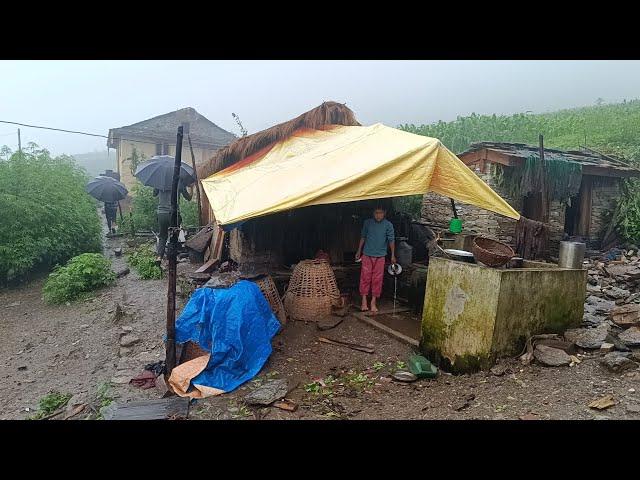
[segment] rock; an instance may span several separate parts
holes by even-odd
[[[615,345],[612,343],[606,343],[606,342],[602,344],[600,348],[600,351],[604,353],[608,353],[612,351],[614,349]]]
[[[123,384],[128,384],[132,377],[127,375],[115,375],[115,376],[111,378],[111,383],[116,384],[122,385]]]
[[[123,335],[120,339],[120,345],[124,347],[128,347],[140,342],[140,338],[131,333],[130,333]]]
[[[611,343],[614,345],[614,349],[617,350],[625,352],[629,352],[630,350],[623,342],[619,340],[619,338],[612,334],[608,334],[605,340],[606,343]]]
[[[125,267],[117,271],[116,272],[116,277],[119,278],[120,278],[130,273],[130,271],[129,267]]]
[[[635,361],[640,363],[640,351],[635,351],[630,354],[630,358]]]
[[[612,352],[607,354],[600,359],[600,363],[604,366],[610,371],[615,373],[619,373],[628,370],[637,368],[638,364],[629,358],[630,354],[626,353],[618,352]]]
[[[259,387],[244,397],[245,402],[252,405],[269,405],[272,403],[285,397],[288,392],[288,384],[286,379],[279,379],[275,380],[269,380]]]
[[[119,352],[119,356],[121,357],[125,357],[129,355],[133,352],[133,348],[131,347],[120,347]]]
[[[335,327],[341,323],[344,319],[340,317],[336,316],[327,316],[320,319],[316,324],[317,328],[322,331],[331,329]]]
[[[17,302],[8,303],[10,304],[6,305],[6,308],[20,306],[21,302],[19,301],[15,301]]]
[[[617,325],[623,328],[630,327],[636,325],[640,325],[640,304],[628,304],[616,307],[611,312],[612,321]]]
[[[564,335],[565,339],[576,344],[579,347],[587,349],[598,349],[606,340],[608,333],[609,325],[603,322],[601,325],[595,328],[583,328],[567,330]]]
[[[593,409],[602,410],[606,409],[616,404],[615,400],[614,400],[612,395],[605,395],[605,396],[591,402],[588,407]]]
[[[640,414],[640,405],[627,405],[626,407],[626,411],[629,413],[636,414]]]
[[[509,372],[510,370],[509,366],[503,363],[504,364],[498,364],[491,368],[490,371],[493,375],[497,376],[501,376]]]
[[[122,252],[122,248],[120,247],[114,249],[114,255],[117,257],[121,256]]]
[[[130,332],[134,329],[132,327],[128,326],[123,326],[121,327],[124,332]]]
[[[157,358],[155,354],[151,352],[143,351],[138,354],[134,357],[137,361],[143,364],[153,363],[159,359]]]
[[[635,326],[630,328],[627,330],[619,334],[618,337],[626,346],[632,347],[636,347],[640,346],[640,327]]]
[[[614,286],[603,289],[603,293],[609,298],[616,299],[623,299],[629,296],[631,292],[627,290]]]
[[[585,327],[596,327],[600,325],[605,319],[604,317],[600,316],[590,313],[585,312],[584,317],[583,315],[582,325]]]
[[[397,370],[392,374],[392,378],[395,380],[402,382],[411,382],[416,381],[418,377],[412,373],[408,371],[402,370]]]
[[[586,305],[593,307],[594,313],[599,314],[607,314],[615,307],[615,303],[616,302],[592,295],[591,295],[585,300]]]
[[[550,366],[554,367],[568,365],[572,362],[570,356],[564,351],[560,349],[538,344],[535,348],[534,353],[534,358],[540,363],[546,366]]]
[[[594,420],[598,420],[600,421],[605,420],[609,420],[609,417],[608,417],[604,415],[596,415],[594,418]]]

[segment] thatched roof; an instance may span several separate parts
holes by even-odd
[[[212,174],[262,150],[290,136],[297,130],[304,128],[319,129],[327,125],[336,125],[359,126],[354,113],[344,104],[331,101],[327,101],[293,119],[239,139],[217,151],[207,164],[203,165],[198,171],[199,178],[204,179]]]

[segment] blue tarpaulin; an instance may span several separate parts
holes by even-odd
[[[192,384],[206,386],[226,392],[230,392],[256,375],[264,365],[272,351],[271,340],[280,328],[280,324],[272,312],[268,303],[256,284],[242,279],[230,288],[200,288],[195,291],[176,322],[176,343],[181,344],[192,341],[211,355],[204,370],[192,379]]]

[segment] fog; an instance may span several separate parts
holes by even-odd
[[[594,104],[599,97],[609,103],[640,97],[640,61],[0,61],[0,120],[11,121],[107,135],[109,129],[131,124],[158,115],[189,106],[226,130],[240,134],[231,112],[238,114],[246,129],[252,133],[289,119],[327,100],[342,102],[354,110],[363,125],[379,122],[392,126],[408,123],[418,124],[454,120],[458,115],[479,114],[506,114],[529,111],[535,113]],[[72,154],[106,149],[106,139],[21,127],[22,145],[33,141],[55,154]],[[0,144],[17,150],[17,126],[0,123]]]

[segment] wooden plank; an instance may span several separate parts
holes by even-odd
[[[218,260],[212,259],[205,263],[194,272],[195,273],[207,273],[213,270]]]
[[[419,341],[401,333],[386,326],[381,323],[376,321],[360,312],[353,312],[352,316],[361,321],[390,335],[415,347],[419,346]]]
[[[120,404],[114,404],[105,409],[104,414],[105,420],[162,420],[172,418],[187,418],[189,410],[189,398],[176,396],[173,396],[165,398],[145,401],[137,401]]]
[[[318,337],[318,340],[323,343],[331,344],[339,346],[343,346],[354,350],[361,351],[367,353],[375,353],[375,350],[372,348],[354,343],[331,339],[324,337]]]

